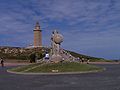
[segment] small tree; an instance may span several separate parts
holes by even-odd
[[[30,57],[30,63],[34,63],[33,62],[35,63],[36,55],[37,54],[34,53],[30,54],[29,59]]]
[[[39,52],[38,55],[38,59],[41,59],[45,56],[44,53]]]

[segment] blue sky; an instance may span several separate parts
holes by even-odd
[[[119,59],[120,57],[120,0],[0,0],[0,46],[19,46],[24,47],[32,43],[33,41],[33,31],[36,21],[39,21],[42,30],[43,38],[43,43],[46,47],[50,45],[50,38],[51,32],[55,29],[56,29],[61,33],[63,34],[64,38],[64,42],[62,43],[62,47],[66,49],[78,52],[82,54],[110,59]]]

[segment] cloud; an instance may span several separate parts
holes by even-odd
[[[58,29],[60,33],[64,34],[64,41],[62,45],[65,48],[73,50],[87,54],[98,56],[110,57],[108,56],[110,51],[116,54],[116,49],[118,53],[120,42],[119,44],[120,32],[120,11],[120,1],[118,0],[28,0],[1,0],[0,5],[0,18],[1,16],[0,23],[0,45],[8,45],[21,46],[25,46],[32,42],[33,38],[33,31],[36,21],[40,21],[41,28],[43,31],[43,41],[45,45],[51,44],[50,43],[50,37],[51,33],[54,29]],[[105,49],[107,54],[103,53]],[[112,58],[116,57],[116,55],[115,56],[111,56]],[[115,46],[115,51],[113,49]],[[108,49],[109,52],[107,52]],[[99,52],[101,53],[96,53]]]

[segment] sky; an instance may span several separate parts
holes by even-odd
[[[120,59],[120,0],[0,0],[0,46],[14,46],[25,47],[33,43],[33,30],[37,21],[39,22],[41,27],[42,33],[43,45],[46,46],[50,46],[50,39],[52,31],[56,29],[56,30],[64,36],[64,40],[61,46],[62,48],[73,51],[83,54],[107,59]]]

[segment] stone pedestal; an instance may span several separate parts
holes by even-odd
[[[51,60],[51,61],[56,63],[61,61],[62,60],[62,56],[60,55],[52,55]]]

